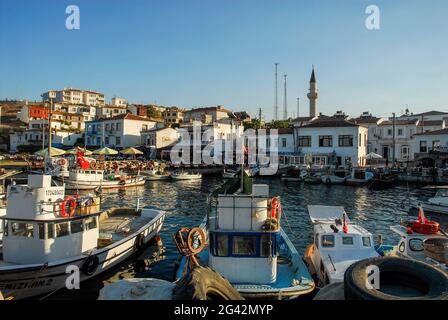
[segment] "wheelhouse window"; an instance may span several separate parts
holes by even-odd
[[[272,245],[273,239],[272,241],[272,236],[268,235],[269,234],[265,234],[260,236],[260,256],[263,257],[268,257],[272,255]]]
[[[423,241],[420,239],[410,239],[409,242],[409,248],[413,251],[423,251],[424,249],[423,245]]]
[[[83,225],[83,221],[81,220],[73,220],[75,221],[71,221],[71,233],[78,233],[83,231],[84,230]]]
[[[339,147],[352,147],[353,145],[353,135],[339,135]]]
[[[11,235],[14,236],[20,237],[33,238],[34,236],[34,228],[33,224],[28,223],[16,222],[11,222]]]
[[[234,236],[233,239],[232,255],[247,255],[251,256],[256,254],[256,237],[252,236]]]
[[[56,229],[56,236],[57,238],[69,235],[69,226],[68,222],[61,222],[63,223],[58,223],[55,225]]]
[[[311,136],[298,136],[298,146],[301,147],[311,147]]]
[[[335,245],[335,239],[334,235],[323,235],[321,239],[322,247],[334,247]]]
[[[362,237],[362,242],[364,247],[371,247],[371,238],[369,237]]]
[[[342,237],[342,241],[343,245],[352,245],[354,244],[354,240],[353,237]]]
[[[85,219],[84,224],[85,222],[85,229],[86,231],[89,230],[93,229],[97,227],[96,217],[92,217]]]
[[[223,235],[220,234],[216,235],[216,255],[219,256],[228,256],[228,237],[227,235]]]
[[[333,143],[332,142],[332,136],[328,135],[324,135],[326,136],[319,136],[319,147],[332,147]]]

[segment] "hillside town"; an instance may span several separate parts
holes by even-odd
[[[136,147],[147,151],[146,154],[153,159],[168,154],[170,149],[178,142],[180,129],[192,130],[193,122],[200,122],[203,131],[212,129],[212,136],[202,143],[241,137],[246,128],[261,129],[278,129],[278,141],[267,142],[268,148],[271,142],[277,147],[281,162],[285,164],[304,164],[307,157],[311,157],[313,164],[320,165],[336,164],[341,165],[350,164],[361,166],[366,164],[366,155],[372,152],[381,155],[390,165],[406,166],[420,161],[434,163],[446,164],[448,157],[448,111],[431,111],[415,114],[408,109],[402,114],[383,117],[364,110],[357,115],[349,115],[340,110],[331,115],[325,115],[318,112],[318,102],[319,92],[314,68],[310,80],[308,116],[303,116],[266,122],[260,116],[252,117],[245,111],[235,111],[220,105],[189,109],[173,106],[169,107],[150,104],[133,104],[120,97],[113,97],[108,104],[104,93],[70,88],[46,91],[42,95],[42,102],[19,101],[2,103],[3,114],[1,127],[3,139],[1,146],[4,152],[15,153],[34,152],[44,148],[48,143],[48,120],[51,114],[52,147],[67,149],[79,146],[88,148],[109,147],[120,150],[129,147]]]

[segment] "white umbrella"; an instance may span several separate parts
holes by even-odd
[[[94,151],[93,150],[93,154],[102,155],[114,155],[118,154],[118,151],[115,150],[107,147],[103,147],[103,148],[98,149]]]
[[[64,150],[53,147],[51,147],[50,157],[63,155],[63,154],[67,153]],[[35,153],[37,155],[47,158],[48,156],[48,148],[46,148],[41,150],[40,150]]]
[[[380,155],[373,152],[369,152],[371,153],[367,154],[365,158],[369,160],[378,159],[382,159],[384,158]]]

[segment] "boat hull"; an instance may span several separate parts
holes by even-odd
[[[174,180],[198,180],[202,178],[202,175],[171,175],[171,178]]]
[[[413,208],[418,210],[420,205],[424,210],[426,212],[442,214],[447,214],[448,216],[448,206],[446,206],[434,204],[427,202],[421,202],[413,204]]]
[[[136,237],[141,234],[144,236],[143,244],[146,245],[160,232],[165,218],[165,213],[160,213],[148,223],[132,234],[125,238],[106,247],[95,250],[89,255],[85,254],[76,258],[59,261],[49,264],[14,266],[5,265],[0,267],[0,290],[5,297],[11,297],[14,299],[21,299],[50,294],[56,291],[67,287],[66,282],[70,282],[71,270],[78,269],[80,282],[96,277],[116,266],[129,258],[137,252],[141,251],[142,247],[136,246]],[[83,273],[82,267],[90,255],[96,255],[99,260],[99,264],[95,271],[89,275]]]
[[[140,186],[144,185],[145,181],[145,177],[139,177],[137,178],[130,178],[132,179],[117,181],[119,180],[110,181],[106,180],[89,182],[90,181],[76,181],[66,180],[64,181],[65,189],[70,190],[92,190],[98,188],[106,189],[123,188],[131,187]]]
[[[337,184],[342,184],[345,182],[346,178],[344,178],[332,175],[322,175],[322,177],[321,178],[323,183],[328,185]]]

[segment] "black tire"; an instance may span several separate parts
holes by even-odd
[[[145,244],[144,239],[145,241],[145,237],[144,234],[140,233],[142,234],[138,234],[135,240],[134,245],[134,246],[136,250],[140,250],[144,248]]]
[[[192,271],[180,279],[173,291],[173,299],[176,300],[245,300],[232,286],[229,282],[216,272],[209,268],[199,267],[195,267]]]
[[[448,276],[441,271],[425,263],[409,259],[394,257],[377,257],[363,260],[362,260],[350,266],[346,271],[344,277],[344,293],[346,300],[448,300]],[[367,276],[366,269],[369,265],[373,265],[377,266],[380,272],[380,286],[379,290],[373,289],[367,289],[366,284]]]
[[[97,269],[99,265],[99,258],[95,255],[91,255],[87,257],[81,268],[81,270],[85,275],[90,276],[94,274]]]

